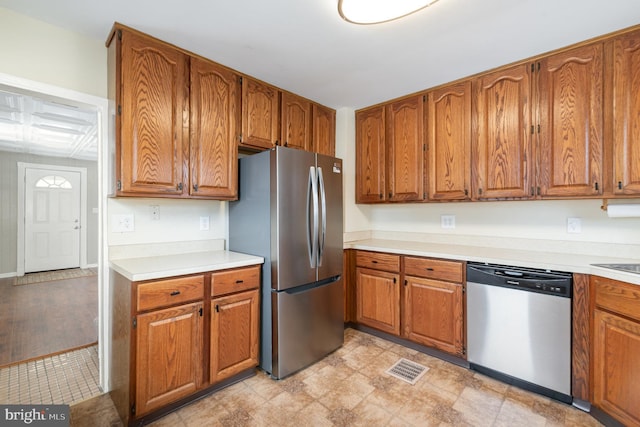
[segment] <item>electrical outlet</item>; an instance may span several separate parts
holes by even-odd
[[[160,218],[160,209],[159,205],[150,205],[150,209],[151,219],[154,220],[159,220]]]
[[[208,231],[209,229],[209,216],[201,216],[200,219],[200,230],[203,231]]]
[[[132,232],[135,230],[134,221],[134,214],[113,214],[112,217],[112,232]]]
[[[567,218],[567,232],[570,233],[581,233],[581,218]]]
[[[454,229],[455,227],[455,215],[441,215],[441,228],[446,229]]]

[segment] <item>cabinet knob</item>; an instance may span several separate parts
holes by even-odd
[[[598,191],[599,189],[598,181],[597,183],[596,181],[594,185],[595,191]]]
[[[622,182],[620,181],[618,181],[618,189],[621,190],[622,190]]]

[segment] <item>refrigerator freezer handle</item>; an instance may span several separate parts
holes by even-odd
[[[316,168],[311,165],[309,172],[309,176],[307,192],[307,242],[310,267],[315,269],[317,266],[318,242],[318,196],[316,172]],[[310,218],[312,215],[312,224],[309,223]]]
[[[326,201],[326,196],[322,168],[318,166],[317,170],[319,186],[320,197],[321,207],[321,227],[319,231],[319,239],[318,250],[317,265],[320,266],[322,265],[322,260],[324,251],[326,231],[326,214],[327,210]]]

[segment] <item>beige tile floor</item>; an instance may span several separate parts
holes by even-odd
[[[351,329],[346,329],[344,346],[318,363],[281,381],[273,381],[264,372],[204,398],[153,423],[153,427],[238,426],[306,426],[311,427],[334,426],[554,426],[600,426],[590,415],[572,407],[502,383],[482,375],[376,337]],[[428,372],[413,386],[384,372],[402,357],[415,361],[429,368]],[[72,409],[72,425],[117,425],[105,413],[105,406],[103,401],[97,406],[101,414],[92,421],[92,408],[85,408],[81,411]]]

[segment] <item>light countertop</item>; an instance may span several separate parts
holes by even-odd
[[[590,265],[592,264],[633,263],[640,263],[640,258],[615,258],[606,256],[548,252],[529,250],[474,246],[451,244],[381,239],[365,239],[345,243],[345,248],[427,257],[508,265],[596,275],[635,284],[640,285],[640,274],[628,273]]]
[[[110,268],[132,281],[140,281],[165,278],[175,276],[185,275],[254,265],[263,263],[265,259],[261,257],[223,250],[206,251],[130,258],[113,259],[109,262]]]

